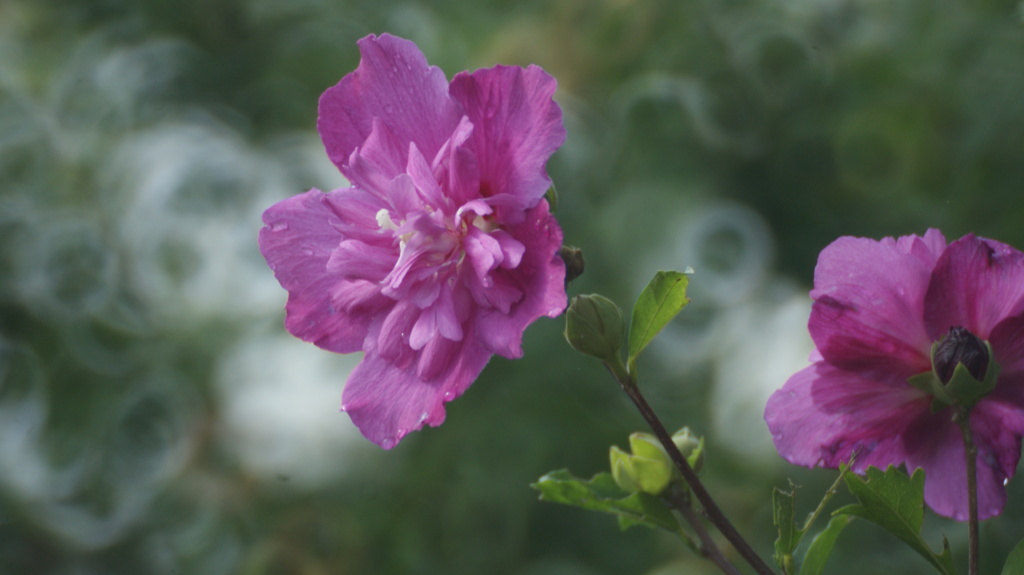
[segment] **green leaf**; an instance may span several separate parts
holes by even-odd
[[[1000,575],[1018,575],[1024,572],[1024,540],[1021,540],[1014,548],[1009,555],[1002,571]]]
[[[686,274],[675,271],[659,271],[638,297],[632,313],[629,331],[629,362],[631,366],[639,354],[668,323],[689,303],[686,293],[689,278]]]
[[[823,571],[827,561],[838,538],[847,525],[853,521],[854,517],[850,516],[834,516],[826,527],[814,537],[803,559],[799,575],[820,575]]]
[[[780,569],[787,573],[791,572],[793,567],[793,560],[792,555],[798,544],[802,534],[795,524],[795,494],[792,490],[788,492],[775,488],[773,494],[773,522],[778,529],[779,535],[775,542],[774,560]]]
[[[920,535],[924,511],[923,491],[925,478],[923,470],[918,468],[910,478],[892,465],[884,472],[874,467],[868,467],[866,479],[854,473],[844,473],[844,480],[849,490],[861,502],[840,508],[832,515],[849,515],[863,518],[885,529],[906,543],[942,573],[949,575],[955,574],[948,543],[944,538],[944,550],[937,555]]]
[[[636,525],[646,525],[652,527],[659,527],[675,533],[679,533],[680,525],[668,506],[655,496],[640,492],[631,494],[621,489],[609,473],[599,473],[589,480],[580,479],[572,475],[566,470],[558,470],[547,474],[530,486],[541,492],[540,500],[569,505],[586,509],[614,514],[618,517],[620,529],[624,529]]]

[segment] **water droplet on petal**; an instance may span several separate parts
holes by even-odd
[[[1004,478],[1002,483],[1004,487],[1008,485],[1009,479],[1010,478]]]
[[[303,250],[302,248],[302,253],[307,256],[311,256],[314,255],[314,251],[310,248],[304,248]]]
[[[389,437],[381,440],[380,444],[383,449],[387,450],[392,448],[395,446],[396,442],[394,438]]]
[[[446,391],[443,396],[445,401],[450,401],[454,399],[455,397],[455,393],[451,391]]]
[[[275,232],[280,232],[285,231],[289,229],[289,224],[286,222],[275,222],[270,225],[270,231]]]

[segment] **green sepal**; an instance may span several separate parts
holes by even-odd
[[[980,399],[987,395],[995,388],[1001,368],[995,360],[989,343],[984,341],[990,360],[983,380],[979,381],[973,377],[963,363],[959,363],[954,369],[953,375],[945,387],[947,392],[952,398],[955,404],[970,407],[977,403]]]
[[[983,380],[979,380],[972,376],[965,365],[961,363],[957,364],[949,381],[943,384],[934,369],[929,371],[918,374],[907,379],[908,384],[924,391],[935,398],[930,407],[933,413],[940,411],[946,407],[956,405],[967,407],[971,407],[995,388],[1001,368],[994,358],[990,342],[983,341],[990,359]],[[934,357],[939,341],[932,344],[931,356]]]
[[[840,465],[844,480],[850,492],[859,500],[858,504],[847,505],[834,512],[833,516],[853,516],[865,519],[883,528],[904,542],[945,575],[954,575],[955,571],[948,543],[944,537],[942,553],[935,553],[920,535],[924,514],[924,489],[925,475],[923,470],[919,468],[909,477],[891,464],[884,472],[876,467],[868,467],[865,478],[853,473],[847,473],[847,465]]]
[[[951,405],[961,405],[965,407],[971,407],[995,389],[995,385],[998,381],[1000,368],[992,353],[992,346],[987,342],[983,342],[988,352],[988,366],[985,370],[985,378],[979,382],[963,363],[957,363],[953,370],[952,376],[946,384],[942,383],[934,369],[913,375],[905,381],[912,386],[921,390],[935,398],[930,408],[934,414]],[[935,357],[935,350],[940,342],[935,342],[932,346],[932,356]]]
[[[918,374],[907,379],[908,384],[927,393],[935,398],[931,405],[931,411],[934,413],[953,404],[953,399],[947,392],[941,381],[934,371],[932,370]]]
[[[541,492],[541,501],[548,501],[612,514],[617,516],[620,529],[624,530],[635,525],[661,528],[675,533],[679,533],[680,525],[668,506],[657,497],[643,492],[627,493],[619,487],[609,473],[599,473],[589,480],[577,478],[566,470],[558,470],[545,475],[530,486]]]
[[[544,197],[547,201],[549,205],[549,210],[552,214],[556,212],[558,205],[558,196],[557,191],[553,183],[546,192]]]

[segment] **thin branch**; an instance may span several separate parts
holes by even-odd
[[[666,429],[643,396],[635,382],[620,359],[616,358],[604,363],[636,406],[645,420],[661,443],[702,507],[707,518],[735,548],[748,564],[760,575],[777,575],[734,527],[715,502],[683,455],[675,445]]]
[[[697,548],[697,552],[712,562],[726,575],[742,575],[738,568],[727,559],[712,538],[702,522],[700,517],[690,504],[684,493],[674,487],[664,498],[670,505],[682,515],[691,526],[700,540],[700,544]]]

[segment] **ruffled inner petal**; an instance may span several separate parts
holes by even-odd
[[[453,78],[450,90],[453,98],[460,102],[473,125],[472,144],[480,175],[480,188],[487,191],[482,195],[508,193],[517,198],[521,208],[532,208],[551,185],[545,167],[547,160],[565,139],[561,110],[553,99],[557,81],[535,65],[525,68],[497,66],[471,73],[463,72]]]
[[[501,255],[500,262],[500,266],[505,269],[513,269],[519,266],[526,249],[523,243],[520,242],[503,230],[499,229],[494,231],[489,235],[498,242]]]
[[[363,280],[347,280],[338,282],[336,286],[331,293],[331,300],[332,310],[340,310],[348,313],[352,313],[364,310],[375,310],[392,305],[393,301],[381,294],[379,282]]]
[[[463,246],[467,257],[476,275],[476,281],[484,288],[491,288],[494,282],[488,273],[499,265],[503,257],[501,246],[497,240],[490,235],[471,225],[463,241]]]
[[[380,281],[391,271],[397,259],[397,254],[395,248],[377,246],[354,240],[343,240],[331,254],[325,268],[328,273],[334,274],[340,279],[362,279]]]
[[[368,191],[379,194],[383,198],[387,198],[386,190],[390,181],[404,172],[404,159],[407,154],[407,144],[398,138],[380,118],[373,118],[371,131],[366,140],[353,150],[346,163],[341,166],[341,171],[352,184]]]
[[[420,354],[416,375],[420,378],[428,380],[438,377],[458,356],[465,346],[460,342],[449,339],[436,337],[429,339]]]
[[[452,289],[446,286],[440,290],[438,298],[428,307],[422,310],[412,330],[409,341],[410,346],[416,350],[422,349],[431,339],[436,339],[438,335],[448,340],[459,341],[463,338],[463,331],[455,312],[455,308],[452,297]]]
[[[357,199],[362,197],[356,190],[342,190],[325,194],[317,190],[310,191],[284,200],[267,209],[263,216],[265,226],[260,230],[259,239],[260,250],[279,282],[288,292],[285,326],[295,336],[329,350],[341,353],[349,353],[360,350],[372,320],[379,308],[391,304],[374,296],[372,292],[362,291],[350,301],[338,301],[337,295],[349,289],[349,282],[329,270],[329,262],[346,237],[339,229],[335,204],[345,198]],[[360,217],[360,210],[352,210],[347,216]]]
[[[508,315],[514,306],[524,298],[524,292],[521,281],[514,276],[509,275],[503,270],[497,270],[486,277],[490,285],[483,284],[474,270],[470,278],[467,273],[463,277],[470,294],[477,305],[483,308],[482,312],[486,313],[490,310],[494,310],[502,315]]]
[[[461,205],[480,197],[480,176],[475,154],[468,142],[473,130],[473,125],[468,117],[463,117],[449,140],[433,160],[432,165],[437,182],[447,182],[447,194],[455,205]]]
[[[426,160],[415,144],[410,144],[406,169],[415,186],[423,205],[435,210],[447,208],[451,202],[445,195]]]
[[[375,345],[381,357],[393,363],[399,368],[403,368],[411,362],[414,356],[413,351],[409,345],[409,338],[412,327],[419,315],[419,309],[409,301],[398,301],[385,318],[379,330]]]
[[[480,339],[488,350],[509,358],[521,357],[523,352],[521,347],[522,335],[527,326],[541,316],[556,317],[565,309],[567,301],[564,282],[565,272],[564,262],[557,254],[562,242],[561,229],[549,212],[547,202],[542,199],[519,223],[501,228],[525,248],[516,269],[499,268],[490,273],[494,281],[492,288],[484,289],[470,278],[464,281],[474,300],[483,308],[476,323],[476,329]]]

